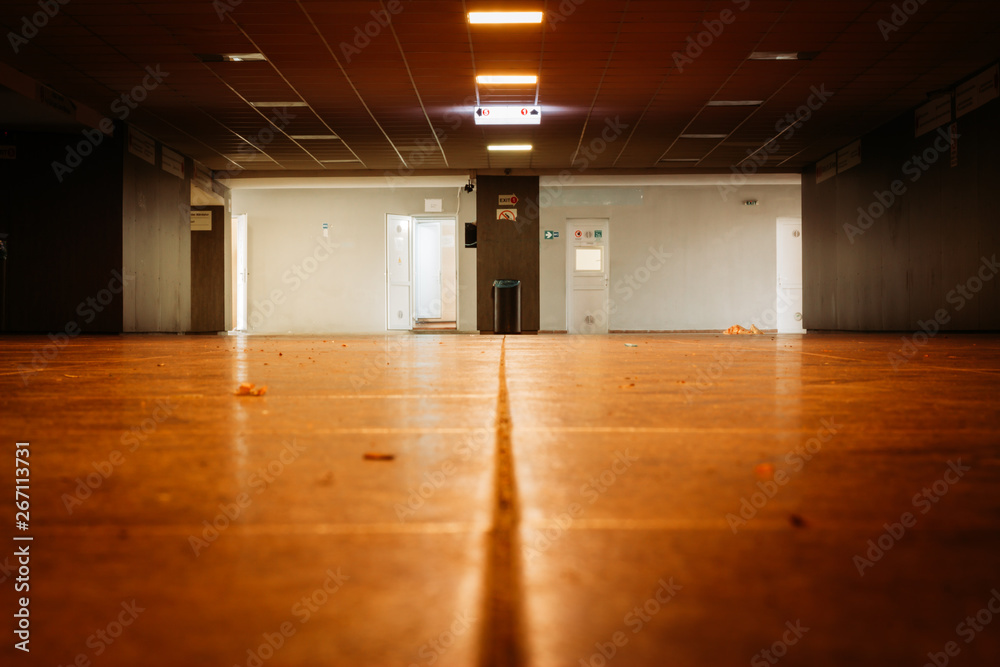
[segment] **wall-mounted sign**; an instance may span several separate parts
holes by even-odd
[[[510,195],[499,195],[498,205],[504,207],[513,207],[518,203],[519,199],[514,193]]]
[[[199,210],[190,212],[190,231],[212,231],[212,211],[204,211]]]
[[[961,85],[956,89],[956,116],[961,117],[1000,96],[1000,65],[995,65],[986,71]]]
[[[156,161],[155,157],[156,153],[155,149],[156,143],[154,139],[138,131],[131,127],[128,128],[128,151],[132,154],[155,166]]]
[[[816,163],[816,183],[818,184],[830,179],[837,174],[838,160],[838,154],[834,153]]]
[[[173,151],[165,146],[162,146],[161,159],[161,166],[164,171],[177,177],[183,179],[185,174],[185,168],[184,157],[180,154]]]
[[[498,221],[515,221],[517,217],[517,213],[516,209],[497,209],[497,217]]]
[[[915,113],[915,136],[919,137],[952,121],[952,95],[944,95],[931,101],[917,109]]]
[[[212,181],[212,174],[210,170],[202,165],[196,163],[192,179],[192,183],[197,187],[207,192],[213,192]]]
[[[476,125],[539,125],[541,118],[541,106],[481,106],[474,108],[474,117]]]
[[[442,199],[425,199],[425,212],[443,212],[443,204]]]
[[[545,240],[551,240],[559,238],[559,232],[555,231],[545,230],[544,235]]]
[[[860,164],[862,160],[861,155],[861,141],[859,140],[839,150],[837,154],[837,173],[843,173],[852,168]]]

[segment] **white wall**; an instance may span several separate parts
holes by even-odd
[[[729,190],[713,185],[666,185],[547,187],[543,179],[540,226],[541,330],[566,331],[566,219],[571,218],[609,218],[610,331],[643,331],[723,330],[736,323],[775,330],[776,324],[763,321],[768,310],[776,306],[776,218],[801,216],[801,189],[799,185],[749,185]],[[671,254],[660,269],[647,271],[658,264],[649,249]],[[544,240],[544,230],[560,231],[560,239]],[[758,206],[744,206],[744,200],[758,199]]]
[[[386,331],[385,238],[385,214],[392,213],[407,215],[424,215],[424,198],[443,199],[444,215],[454,215],[459,204],[458,187],[422,187],[362,188],[233,189],[232,194],[232,213],[248,213],[248,309],[251,333],[365,333]],[[464,249],[464,222],[476,220],[475,195],[461,192],[461,209],[458,216],[457,237],[459,248],[459,330],[474,332],[476,317],[475,289],[476,251]],[[330,238],[322,238],[322,225],[329,222]]]

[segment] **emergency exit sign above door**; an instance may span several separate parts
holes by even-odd
[[[498,205],[501,206],[511,207],[516,205],[519,201],[518,197],[514,194],[508,195],[499,195]]]

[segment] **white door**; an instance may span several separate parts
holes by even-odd
[[[247,331],[247,307],[248,260],[247,251],[247,214],[241,214],[232,216],[233,230],[232,238],[233,246],[233,294],[235,302],[235,316],[233,328],[237,331]]]
[[[411,313],[411,290],[412,284],[410,267],[411,248],[410,250],[411,218],[406,216],[387,214],[386,223],[387,299],[387,329],[392,330],[410,330],[412,326]]]
[[[800,334],[805,333],[802,323],[803,298],[802,293],[802,238],[801,219],[793,218],[778,218],[777,223],[777,325],[779,333]]]
[[[440,221],[415,219],[415,246],[414,269],[415,304],[416,320],[440,320],[442,316],[442,225]]]
[[[567,310],[568,332],[572,334],[607,334],[609,325],[608,299],[609,255],[608,219],[568,219],[566,232],[567,262]]]

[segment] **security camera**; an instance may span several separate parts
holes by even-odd
[[[471,193],[474,191],[475,187],[474,183],[470,182],[463,186],[466,193]]]

